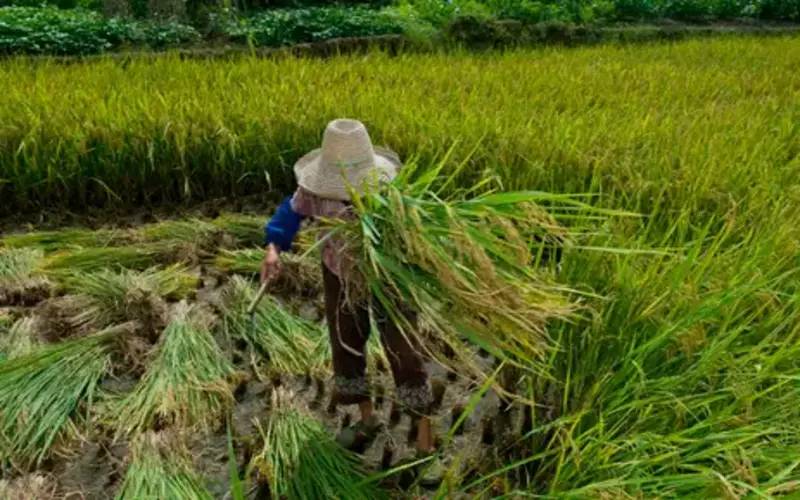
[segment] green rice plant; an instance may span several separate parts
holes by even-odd
[[[165,299],[181,299],[187,297],[196,289],[199,278],[177,264],[166,268],[151,268],[141,272],[124,269],[118,271],[104,270],[88,273],[69,273],[62,280],[62,285],[67,292],[75,295],[80,308],[71,319],[75,325],[88,324],[98,326],[105,326],[134,318],[140,321],[144,327],[160,328],[166,311]]]
[[[167,220],[143,226],[135,231],[137,236],[146,242],[156,242],[164,244],[190,244],[199,249],[207,249],[214,246],[215,242],[219,239],[220,232],[219,228],[210,222],[194,218],[185,220]]]
[[[314,418],[291,403],[292,394],[278,389],[273,394],[272,405],[268,423],[260,429],[264,440],[263,450],[252,459],[251,467],[268,483],[272,498],[357,499],[372,499],[386,497],[385,493],[369,482],[358,457],[338,445],[330,434]]]
[[[131,443],[128,468],[121,486],[115,497],[118,500],[147,500],[168,499],[211,500],[213,497],[203,485],[202,478],[194,471],[188,454],[182,451],[179,444],[174,442],[163,433],[146,432],[136,436]]]
[[[118,433],[128,435],[158,426],[175,426],[179,428],[198,427],[206,430],[211,427],[233,400],[229,382],[235,371],[215,341],[210,330],[210,319],[197,307],[181,302],[163,333],[154,356],[141,380],[133,391],[110,405]]]
[[[125,237],[123,232],[119,230],[109,230],[105,229],[95,230],[80,228],[66,228],[50,231],[36,231],[6,235],[0,239],[0,246],[10,248],[34,247],[49,252],[68,249],[74,247],[103,247],[113,244],[117,244]]]
[[[264,297],[257,307],[252,317],[247,312],[247,308],[257,293],[257,289],[246,279],[236,276],[232,280],[226,297],[227,311],[225,319],[229,333],[246,341],[253,349],[266,355],[269,370],[274,373],[294,374],[298,375],[318,372],[326,368],[320,364],[321,357],[313,354],[320,348],[321,341],[327,342],[327,335],[320,325],[303,319],[293,314],[274,298],[269,296]]]
[[[75,418],[86,414],[87,409],[91,407],[97,394],[98,382],[108,368],[110,352],[119,336],[130,330],[131,325],[127,324],[108,329],[93,335],[53,345],[42,346],[24,355],[0,362],[0,453],[3,459],[24,465],[41,462],[48,454],[59,436],[63,435]]]
[[[0,305],[11,304],[26,304],[37,301],[49,295],[51,286],[49,281],[39,273],[39,268],[44,257],[43,252],[38,249],[21,248],[0,250]]]

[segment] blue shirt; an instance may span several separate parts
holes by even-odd
[[[291,201],[293,197],[289,196],[283,200],[272,217],[266,224],[264,230],[265,232],[264,245],[273,244],[277,246],[281,251],[286,251],[290,250],[295,236],[299,230],[301,223],[305,217],[293,210]]]

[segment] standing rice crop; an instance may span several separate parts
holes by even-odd
[[[115,425],[121,435],[149,429],[157,425],[184,428],[196,426],[207,429],[214,424],[233,399],[230,387],[230,379],[235,371],[220,349],[210,331],[211,321],[201,309],[182,303],[176,309],[172,318],[162,334],[157,350],[144,375],[133,391],[110,405],[116,420]]]
[[[58,438],[67,428],[71,420],[82,414],[93,404],[99,381],[108,368],[110,353],[116,339],[123,333],[130,330],[130,325],[121,325],[93,335],[55,345],[40,347],[27,354],[0,362],[0,453],[3,459],[9,459],[20,464],[39,463],[45,458]]]
[[[119,500],[163,500],[167,499],[204,500],[212,500],[212,496],[203,485],[202,479],[193,471],[191,462],[186,453],[181,451],[180,445],[162,433],[147,432],[138,435],[132,440],[129,457],[129,465],[122,484],[115,498]]]
[[[260,429],[264,440],[264,448],[253,460],[251,466],[268,483],[271,497],[275,499],[289,498],[306,499],[373,499],[385,497],[384,493],[373,484],[369,482],[357,456],[338,445],[330,434],[314,418],[291,404],[292,395],[277,389],[273,394],[271,410],[267,424]]]

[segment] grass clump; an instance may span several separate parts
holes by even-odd
[[[41,462],[48,454],[56,440],[65,431],[72,419],[86,411],[92,404],[96,395],[98,382],[108,368],[111,350],[119,336],[130,329],[130,325],[121,325],[90,336],[50,346],[42,346],[27,354],[0,362],[0,452],[3,460],[10,460],[21,465]]]
[[[146,432],[135,437],[131,444],[129,465],[122,485],[116,496],[116,500],[146,500],[169,499],[209,500],[214,498],[203,485],[202,479],[193,471],[190,459],[168,438],[162,433]]]
[[[340,446],[315,419],[292,405],[291,394],[279,389],[273,393],[271,412],[266,426],[261,429],[265,448],[252,460],[251,467],[268,483],[271,497],[275,499],[287,498],[348,499],[373,499],[386,497],[380,489],[366,480],[366,475],[358,457]]]
[[[252,317],[246,311],[248,306],[256,295],[257,290],[249,280],[236,276],[232,280],[226,298],[228,310],[226,317],[226,323],[231,334],[244,340],[254,350],[266,356],[269,371],[273,373],[298,374],[306,374],[324,369],[320,363],[321,357],[312,355],[319,350],[322,342],[327,342],[327,337],[321,325],[303,319],[293,314],[282,304],[272,297],[266,296],[261,300]]]
[[[228,381],[235,371],[215,341],[210,330],[210,320],[203,311],[181,302],[163,333],[156,351],[142,379],[132,392],[111,405],[114,415],[118,415],[116,426],[120,434],[128,434],[153,428],[173,425],[179,428],[199,427],[210,428],[233,399]]]

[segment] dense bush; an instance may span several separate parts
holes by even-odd
[[[223,25],[224,33],[234,40],[248,42],[261,46],[278,46],[306,42],[310,42],[340,37],[369,36],[402,32],[402,27],[394,18],[380,11],[359,7],[348,8],[340,7],[322,7],[303,9],[279,9],[266,11],[247,18],[231,21]]]
[[[62,10],[51,7],[34,8],[30,7],[0,7],[0,53],[48,54],[63,55],[81,55],[98,53],[124,45],[145,45],[155,48],[161,48],[189,42],[197,38],[197,33],[193,28],[174,22],[159,24],[103,18],[100,14],[79,9],[71,10]]]

